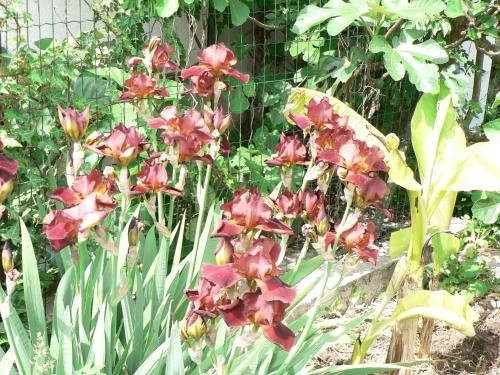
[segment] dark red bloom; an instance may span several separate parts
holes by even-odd
[[[169,96],[168,90],[164,88],[156,89],[156,80],[149,77],[143,73],[138,71],[134,71],[131,77],[124,82],[124,84],[128,91],[123,92],[119,99],[123,100],[142,99],[151,96],[155,96],[164,97]]]
[[[216,80],[213,74],[207,71],[208,72],[204,72],[199,76],[194,76],[190,77],[192,84],[191,88],[184,91],[182,95],[195,94],[202,97],[210,97],[213,93]]]
[[[122,123],[112,130],[111,134],[105,137],[102,136],[102,134],[85,145],[85,147],[99,154],[111,157],[123,166],[127,166],[130,162],[138,156],[138,154],[145,150],[149,147],[150,143],[144,141],[143,136],[138,132],[136,127],[127,128]]]
[[[284,218],[291,219],[295,219],[301,214],[302,210],[302,204],[301,200],[302,192],[299,190],[293,194],[287,189],[277,197],[273,202],[275,207],[278,211]]]
[[[302,192],[301,197],[303,212],[305,219],[315,224],[318,224],[323,221],[327,220],[326,207],[326,202],[325,197],[323,192],[319,191],[313,191],[309,189]]]
[[[221,287],[203,277],[199,277],[198,286],[196,289],[188,289],[185,293],[187,297],[192,303],[192,310],[203,316],[214,317],[218,315],[217,307],[221,305],[226,305],[230,303],[230,300],[226,298],[224,293],[221,293]]]
[[[180,190],[167,186],[168,179],[168,175],[164,166],[160,164],[152,164],[144,161],[144,165],[141,171],[136,175],[137,179],[137,184],[131,187],[131,194],[135,194],[156,193],[160,191],[177,196],[181,196],[184,194]]]
[[[217,265],[221,265],[231,263],[233,258],[234,251],[234,247],[230,239],[222,237],[220,240],[214,252],[216,263]]]
[[[299,126],[302,130],[306,131],[313,127],[318,130],[326,128],[333,128],[336,126],[343,126],[347,125],[347,118],[339,116],[333,109],[333,107],[326,97],[318,101],[312,99],[306,107],[306,115],[296,115],[291,113],[289,116],[292,121]]]
[[[61,251],[63,248],[76,242],[78,237],[78,229],[79,221],[75,220],[63,211],[53,211],[46,216],[43,221],[44,226],[43,231],[50,243],[54,251]]]
[[[58,105],[58,111],[60,123],[62,127],[65,134],[75,142],[79,142],[85,133],[87,129],[89,123],[90,115],[90,106],[87,106],[83,112],[79,113],[75,108],[71,107],[65,110]]]
[[[17,173],[19,165],[18,161],[4,156],[0,154],[0,205],[8,198],[14,187],[15,177]],[[3,142],[0,147],[3,151]]]
[[[160,38],[154,37],[142,50],[144,58],[138,57],[133,57],[127,61],[127,66],[132,67],[136,66],[142,62],[150,72],[156,72],[167,69],[174,71],[178,68],[178,64],[172,61],[171,58],[173,56],[174,52],[173,48],[167,43],[161,43]]]
[[[376,146],[368,146],[365,142],[357,140],[352,140],[345,143],[339,150],[338,156],[335,164],[346,169],[347,173],[345,177],[346,181],[355,184],[359,189],[359,194],[365,199],[368,204],[379,200],[386,194],[387,187],[384,181],[377,176],[376,172],[381,171],[386,172],[389,170],[387,165],[384,161],[384,154],[382,150]]]
[[[264,298],[263,294],[258,291],[251,293],[247,293],[237,302],[235,306],[221,307],[219,311],[228,326],[233,327],[237,327],[250,324],[254,324],[262,327],[264,335],[267,339],[279,346],[286,351],[290,351],[294,343],[295,337],[293,332],[281,322],[284,318],[286,308],[290,304],[277,300],[268,301]]]
[[[308,163],[307,155],[307,151],[305,147],[302,143],[297,135],[287,136],[283,132],[280,136],[280,142],[275,149],[276,154],[266,161],[268,164],[276,166],[283,166],[290,167],[296,164],[300,164],[304,165]]]
[[[226,203],[221,206],[226,218],[221,221],[212,235],[216,237],[227,237],[239,235],[240,233],[257,229],[280,234],[293,234],[292,229],[288,226],[280,221],[272,218],[272,209],[267,205],[259,194],[255,187],[251,189],[241,189],[235,192],[234,199]]]
[[[340,233],[339,245],[353,251],[361,258],[367,260],[376,266],[377,254],[377,250],[370,247],[375,239],[376,237],[374,222],[369,221],[365,227],[362,223],[358,221],[352,227]],[[333,244],[337,234],[328,231],[326,238],[326,245],[328,246]],[[338,231],[339,227],[337,223],[334,230]]]
[[[195,138],[200,142],[204,144],[209,144],[214,139],[202,116],[199,112],[193,109],[187,109],[183,117],[179,116],[178,111],[176,106],[170,106],[165,108],[161,113],[160,118],[153,119],[149,122],[149,126],[154,129],[162,128],[166,130],[161,135],[169,142],[182,140],[186,140],[191,137]]]
[[[272,239],[265,237],[261,237],[253,242],[248,249],[242,253],[235,253],[233,256],[233,266],[234,270],[249,279],[267,280],[281,274],[281,269],[276,266],[280,252],[280,244]]]
[[[231,122],[232,117],[231,114],[225,115],[222,107],[220,107],[213,112],[209,107],[205,106],[203,111],[203,115],[205,123],[208,128],[211,132],[217,131],[217,136],[223,135],[228,128]]]
[[[245,83],[249,82],[249,76],[240,72],[233,67],[237,62],[235,54],[221,43],[210,46],[198,53],[197,57],[200,62],[199,64],[182,70],[181,77],[184,80],[190,78],[193,84],[193,88],[187,92],[192,92],[202,96],[209,96],[213,93],[215,82],[222,82],[225,75],[231,76]]]
[[[222,155],[230,155],[231,151],[231,146],[229,142],[230,141],[224,140],[223,139],[220,143],[220,148],[219,150]]]
[[[92,228],[104,220],[107,215],[117,206],[117,202],[110,197],[105,195],[101,195],[94,193],[87,196],[77,205],[63,210],[64,214],[74,220],[79,222],[78,229],[79,232],[84,232]]]
[[[172,56],[173,56],[174,52],[173,48],[167,43],[162,43],[157,46],[154,51],[152,57],[152,71],[155,72],[167,69],[174,71],[178,69],[178,64],[170,60]]]
[[[61,201],[67,207],[73,206],[81,203],[84,198],[89,195],[95,193],[99,195],[105,195],[110,196],[117,191],[114,181],[110,178],[104,177],[102,173],[96,170],[92,170],[88,176],[77,176],[71,187],[72,188],[64,187],[60,187],[54,190],[50,198]]]

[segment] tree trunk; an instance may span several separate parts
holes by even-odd
[[[424,318],[420,334],[420,338],[419,355],[420,358],[429,358],[431,351],[432,337],[434,326],[434,320],[430,319]],[[435,275],[433,274],[429,281],[429,290],[433,291],[437,290],[439,283],[439,274]]]
[[[395,325],[392,330],[391,340],[386,359],[386,363],[405,362],[414,360],[415,354],[415,345],[417,341],[417,330],[418,318],[414,318],[410,319],[407,319]],[[408,276],[398,294],[398,299],[400,299],[414,291],[421,289],[421,277],[413,274]],[[411,375],[411,369],[404,370],[395,371],[390,374],[394,375]]]

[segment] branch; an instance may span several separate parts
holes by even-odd
[[[384,36],[384,37],[387,41],[389,37],[397,30],[402,26],[405,21],[403,20],[405,19],[400,19],[400,20],[391,26]]]
[[[266,24],[260,21],[253,17],[250,16],[247,18],[251,21],[256,25],[264,29],[269,30],[283,30],[287,27],[284,25],[272,25]]]

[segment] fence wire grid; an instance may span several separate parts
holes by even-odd
[[[229,6],[222,12],[215,9],[213,1],[197,1],[191,6],[184,5],[179,17],[163,18],[156,16],[154,1],[124,0],[0,0],[0,76],[2,83],[0,94],[0,127],[16,126],[25,138],[33,133],[44,141],[27,147],[25,163],[35,165],[27,175],[19,177],[17,189],[32,205],[44,205],[43,193],[51,190],[50,182],[58,178],[53,166],[62,174],[64,161],[61,130],[57,130],[57,106],[91,104],[94,110],[92,123],[104,123],[109,130],[120,119],[128,125],[138,122],[128,104],[118,102],[119,92],[116,83],[127,78],[120,71],[129,72],[125,60],[136,55],[152,36],[159,36],[174,46],[181,69],[195,62],[196,52],[213,43],[222,41],[239,56],[238,69],[251,75],[251,81],[247,85],[239,84],[224,100],[233,115],[233,123],[229,136],[234,154],[228,163],[228,171],[235,179],[237,187],[255,183],[254,179],[264,174],[266,155],[251,158],[255,171],[248,168],[248,158],[264,147],[271,153],[280,131],[298,131],[288,125],[282,115],[288,92],[295,86],[310,86],[310,80],[324,69],[313,54],[322,54],[325,48],[335,56],[355,59],[350,53],[355,49],[367,51],[368,36],[363,28],[351,27],[339,37],[333,37],[312,31],[300,36],[290,32],[298,11],[311,2],[286,0],[256,1],[250,8],[250,15],[241,26],[234,26]],[[335,96],[344,101],[384,133],[397,133],[403,147],[408,147],[409,123],[418,94],[406,80],[389,83],[379,81],[383,73],[381,62],[361,62],[352,78],[338,86]],[[394,221],[401,223],[408,219],[408,205],[404,191],[393,186],[386,203],[395,214]],[[330,88],[336,81],[330,77],[321,85],[323,89]],[[45,149],[41,159],[33,157],[36,147]],[[169,90],[180,95],[182,88],[172,83]],[[17,84],[17,92],[6,91],[5,86]],[[21,90],[26,97],[19,100]],[[17,63],[15,70],[7,67]],[[333,193],[332,200],[341,195]],[[54,157],[54,150],[60,152]]]

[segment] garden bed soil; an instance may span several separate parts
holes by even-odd
[[[432,348],[431,361],[414,368],[414,374],[423,375],[470,375],[468,374],[495,375],[500,374],[500,307],[500,294],[496,293],[473,303],[473,309],[479,314],[480,318],[474,325],[477,334],[473,337],[466,337],[455,330],[437,322],[435,326],[432,341]],[[319,367],[350,364],[350,358],[353,347],[353,340],[346,340],[324,349],[314,360],[314,365]],[[328,317],[331,329],[343,325],[367,311],[377,306],[380,300],[376,299],[373,303],[351,306],[343,313]],[[365,363],[384,363],[390,341],[391,331],[387,330],[374,342],[367,354]],[[363,334],[369,326],[369,322],[365,322],[351,333],[351,339]],[[394,300],[386,309],[386,316],[390,315],[395,306]]]

